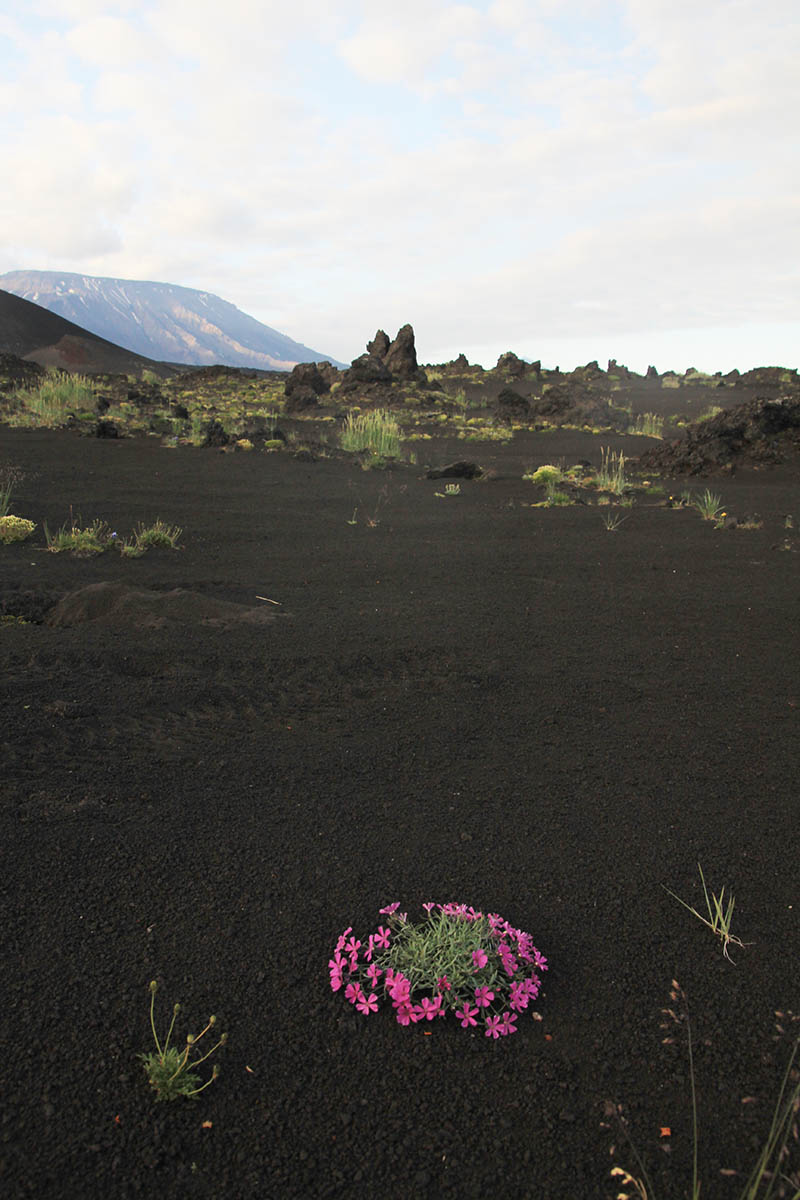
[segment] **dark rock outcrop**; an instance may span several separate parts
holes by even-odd
[[[531,408],[530,401],[507,386],[498,394],[495,405],[495,413],[497,418],[506,423],[523,423],[529,419]]]
[[[345,388],[352,384],[371,383],[391,383],[392,376],[390,371],[383,359],[370,353],[366,353],[353,360],[351,366],[343,373],[342,382]]]
[[[800,397],[788,396],[777,400],[761,398],[718,413],[714,418],[688,426],[685,438],[648,449],[640,458],[640,466],[646,470],[654,469],[668,474],[683,475],[709,474],[718,471],[733,471],[739,463],[743,465],[779,463],[790,453],[800,451]]]
[[[382,357],[393,378],[401,380],[409,380],[417,378],[419,369],[416,354],[414,332],[411,324],[406,324],[399,330],[397,335]]]
[[[330,385],[324,377],[317,363],[302,363],[296,365],[291,372],[286,382],[284,390],[285,396],[289,397],[296,391],[302,388],[310,388],[317,396],[322,395],[330,390]]]
[[[526,370],[526,363],[522,360],[512,351],[508,351],[498,357],[496,369],[504,374],[513,378],[518,378],[524,374]]]
[[[389,337],[382,329],[379,329],[372,341],[367,343],[367,353],[375,356],[381,359],[385,359],[391,344]]]

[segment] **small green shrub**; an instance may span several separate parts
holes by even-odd
[[[161,547],[175,549],[182,532],[181,528],[176,526],[169,526],[159,518],[150,526],[145,526],[140,523],[134,531],[135,546],[142,551],[154,547]]]
[[[215,1064],[210,1078],[203,1085],[194,1070],[227,1041],[227,1034],[223,1033],[216,1044],[201,1057],[191,1060],[190,1056],[200,1041],[216,1024],[216,1017],[212,1015],[199,1036],[188,1034],[183,1052],[169,1045],[176,1018],[180,1010],[180,1004],[174,1004],[172,1019],[162,1048],[155,1026],[154,1015],[154,1002],[158,984],[154,979],[150,984],[150,1022],[156,1050],[139,1055],[151,1085],[156,1093],[157,1100],[164,1101],[173,1100],[180,1096],[195,1098],[218,1077],[219,1069]]]
[[[558,467],[551,464],[546,464],[541,466],[534,471],[525,474],[523,478],[538,485],[547,485],[551,483],[556,484],[562,481],[564,476],[562,470]]]
[[[24,541],[31,536],[35,528],[35,522],[9,514],[0,516],[0,542],[7,544]]]
[[[70,526],[65,525],[52,534],[45,522],[44,529],[48,552],[55,553],[69,551],[77,556],[86,557],[103,553],[108,547],[111,541],[111,536],[105,523],[96,519],[91,525],[82,529],[72,521]]]

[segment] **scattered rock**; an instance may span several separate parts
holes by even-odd
[[[482,468],[474,462],[460,460],[440,468],[428,470],[426,478],[430,479],[453,478],[473,479],[481,477],[483,473]]]

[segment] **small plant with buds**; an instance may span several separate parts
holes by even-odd
[[[195,1098],[216,1079],[220,1069],[215,1065],[210,1078],[203,1084],[194,1070],[227,1041],[227,1033],[222,1033],[217,1043],[199,1058],[191,1058],[201,1040],[216,1024],[216,1016],[210,1016],[205,1027],[199,1035],[188,1034],[183,1051],[169,1044],[181,1006],[178,1002],[174,1005],[172,1018],[163,1047],[156,1031],[154,1015],[155,996],[158,986],[154,979],[150,984],[150,1022],[156,1050],[139,1055],[158,1100],[172,1100],[182,1095],[188,1098]]]

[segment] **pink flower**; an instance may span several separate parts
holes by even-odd
[[[380,914],[384,914],[389,915],[393,914],[399,907],[399,902],[395,902],[379,910]]]
[[[510,1008],[519,1012],[523,1011],[527,1008],[530,999],[526,985],[527,980],[518,982],[512,982],[510,988]]]
[[[356,1006],[357,1010],[367,1015],[371,1012],[376,1012],[378,1007],[376,994],[372,993],[367,998],[362,993],[361,997]]]
[[[517,1014],[507,1011],[502,1014],[502,1026],[500,1032],[504,1035],[509,1035],[514,1033],[517,1031],[514,1023],[517,1021]]]
[[[541,955],[538,950],[534,949],[533,954],[536,967],[542,970],[547,970],[547,959]]]
[[[487,1007],[494,998],[494,992],[490,990],[487,986],[482,986],[475,989],[475,1003],[480,1007]]]
[[[437,985],[440,991],[451,990],[451,986],[448,980],[446,975],[437,979]]]
[[[413,1015],[411,1005],[406,1002],[396,1006],[396,1012],[397,1020],[401,1025],[406,1026],[412,1021],[416,1021],[417,1018]]]
[[[346,944],[345,949],[352,959],[355,955],[357,958],[357,953],[362,943],[356,940],[354,935]]]
[[[435,906],[435,902],[424,902],[422,906],[430,916],[431,911]]]
[[[343,981],[342,977],[343,973],[343,963],[330,960],[329,964],[330,970],[330,983],[332,991],[336,991],[341,988]]]
[[[364,999],[363,998],[363,991],[358,983],[353,982],[348,984],[345,990],[345,996],[352,1005]]]
[[[373,964],[367,969],[366,974],[369,979],[371,984],[373,987],[377,986],[377,982],[383,972],[376,964]]]
[[[432,999],[423,997],[420,1003],[421,1016],[431,1020],[440,1012],[442,1001],[441,994]]]
[[[390,986],[389,991],[395,1005],[409,1002],[410,998],[410,981],[399,973],[396,973]]]
[[[456,1016],[460,1019],[462,1027],[475,1026],[477,1023],[475,1018],[479,1011],[478,1007],[470,1008],[469,1003],[465,1001],[462,1010],[456,1010]]]
[[[379,925],[378,933],[372,936],[370,940],[380,949],[387,949],[389,945],[391,930]]]
[[[344,948],[347,937],[352,931],[352,927],[348,927],[339,938],[335,947],[335,951],[340,951]]]
[[[479,970],[487,965],[488,958],[482,947],[472,952],[472,958],[475,970]]]
[[[492,1016],[486,1018],[486,1031],[485,1036],[498,1039],[503,1031],[500,1027],[501,1023],[501,1019],[500,1016]]]

